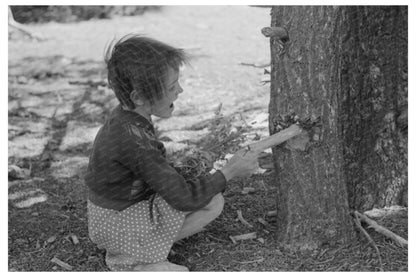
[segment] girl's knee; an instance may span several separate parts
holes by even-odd
[[[219,193],[212,198],[210,202],[205,208],[206,209],[216,217],[220,215],[222,213],[224,206],[225,201],[223,196],[222,193]]]

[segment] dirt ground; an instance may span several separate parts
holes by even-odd
[[[30,170],[30,175],[22,180],[9,180],[8,239],[8,271],[107,271],[104,261],[104,252],[90,242],[87,234],[86,195],[83,179],[94,137],[106,117],[117,102],[111,91],[105,85],[104,48],[113,39],[129,33],[140,33],[186,49],[191,57],[191,66],[185,67],[181,81],[184,92],[177,101],[173,118],[155,121],[158,133],[173,157],[179,152],[208,145],[206,137],[217,135],[210,126],[220,105],[228,130],[240,136],[228,141],[221,149],[222,156],[245,143],[268,135],[268,123],[269,85],[261,82],[265,76],[264,69],[239,64],[244,63],[268,64],[269,58],[269,41],[260,32],[261,28],[270,25],[270,9],[243,6],[171,6],[139,16],[61,24],[54,22],[27,26],[45,40],[36,41],[16,35],[9,39],[9,60],[8,137],[9,163]],[[174,245],[168,258],[173,262],[187,266],[191,271],[377,271],[383,269],[389,271],[407,271],[407,251],[374,232],[370,233],[378,244],[381,254],[381,264],[374,250],[364,238],[351,246],[334,249],[320,249],[311,253],[300,253],[288,251],[275,240],[276,219],[266,213],[276,209],[275,197],[276,189],[272,170],[259,172],[249,179],[231,182],[225,194],[226,203],[223,214],[204,231]],[[389,223],[397,233],[407,238],[407,212],[401,211],[398,222]],[[228,237],[256,231],[256,238],[235,243]],[[253,227],[247,226],[236,220],[237,210],[241,210],[244,217]],[[245,187],[253,188],[251,193],[243,193]],[[261,225],[259,217],[267,223]],[[60,265],[56,258],[66,264]]]

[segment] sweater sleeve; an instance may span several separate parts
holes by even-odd
[[[185,180],[168,162],[162,153],[161,149],[156,148],[154,141],[152,142],[151,138],[143,133],[144,131],[134,126],[134,133],[138,133],[138,136],[130,136],[130,142],[135,146],[124,154],[128,156],[127,162],[129,161],[127,165],[134,173],[141,177],[143,181],[155,191],[160,194],[162,198],[174,208],[181,211],[192,211],[200,209],[207,205],[214,196],[224,190],[226,185],[226,180],[222,172],[218,171],[211,175],[203,176],[189,180]]]

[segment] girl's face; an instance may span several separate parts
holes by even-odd
[[[165,85],[165,90],[162,99],[156,99],[153,105],[151,105],[151,109],[150,113],[155,116],[162,118],[167,118],[171,117],[174,109],[174,103],[177,99],[179,94],[184,92],[179,83],[179,71],[169,67],[168,70]]]

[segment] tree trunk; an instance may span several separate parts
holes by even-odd
[[[276,170],[278,190],[277,204],[278,210],[278,239],[292,248],[314,249],[324,244],[347,243],[354,237],[353,225],[349,213],[347,190],[343,169],[342,144],[338,123],[339,119],[340,70],[341,56],[338,50],[338,39],[336,19],[339,9],[334,7],[273,7],[272,12],[272,26],[281,26],[287,28],[290,40],[284,43],[276,38],[271,38],[272,73],[271,77],[270,132],[275,133],[275,119],[292,111],[300,117],[320,117],[322,125],[318,133],[305,151],[294,149],[287,145],[275,148],[273,156]]]
[[[407,72],[407,23],[407,8],[387,7],[296,7],[273,7],[271,27],[285,27],[289,33],[289,40],[271,37],[271,69],[270,133],[276,133],[275,119],[292,111],[300,117],[320,117],[321,125],[305,151],[292,148],[290,143],[273,149],[278,189],[277,203],[278,209],[278,240],[295,248],[312,249],[327,243],[348,243],[354,236],[349,208],[367,209],[376,205],[398,203],[407,184],[407,134],[397,124],[407,111],[404,107],[407,102]],[[407,117],[403,125],[407,131]],[[395,33],[400,27],[403,31]],[[392,55],[394,49],[399,52]]]

